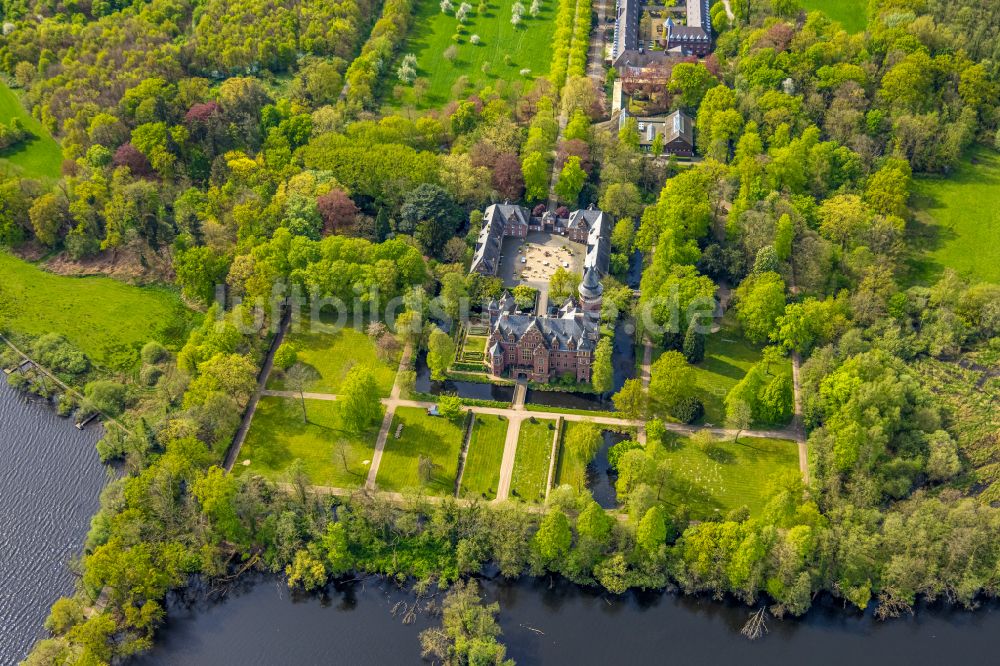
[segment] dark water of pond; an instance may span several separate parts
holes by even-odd
[[[598,396],[594,394],[580,392],[546,391],[534,389],[528,389],[526,393],[526,403],[545,406],[562,408],[601,411],[609,409],[609,405]]]
[[[634,378],[636,374],[636,363],[634,339],[635,327],[631,321],[621,321],[615,326],[613,341],[613,364],[614,376],[612,393],[619,391],[627,379]]]
[[[602,432],[603,442],[594,459],[588,464],[586,472],[586,484],[594,499],[603,508],[610,509],[617,508],[618,504],[615,484],[618,474],[611,468],[608,458],[608,452],[611,447],[631,437],[627,434],[606,430]]]
[[[634,289],[639,288],[643,269],[643,261],[642,252],[636,249],[630,258],[629,270],[625,278],[626,285]]]
[[[536,664],[606,665],[611,664],[807,664],[811,666],[997,664],[997,637],[1000,633],[1000,606],[990,605],[973,613],[937,608],[920,608],[915,616],[881,623],[868,614],[850,613],[832,599],[823,598],[803,619],[768,620],[769,634],[751,643],[738,633],[751,611],[745,605],[666,593],[629,593],[619,598],[547,578],[483,582],[484,597],[500,604],[499,620],[509,655],[521,666]],[[136,661],[143,666],[242,664],[349,664],[353,665],[420,664],[418,632],[437,622],[423,613],[408,626],[390,612],[399,601],[412,602],[412,596],[372,579],[330,591],[326,598],[293,596],[278,579],[264,579],[233,594],[223,602],[171,603],[166,624],[153,651]]]
[[[514,387],[473,382],[452,380],[440,382],[431,380],[429,367],[426,362],[426,351],[422,351],[418,356],[416,364],[416,374],[415,389],[419,392],[437,395],[444,394],[453,394],[464,398],[512,402],[514,393]]]
[[[0,374],[0,554],[0,580],[4,581],[0,595],[0,664],[13,664],[24,658],[34,642],[45,634],[42,625],[52,603],[61,595],[71,593],[74,588],[74,576],[67,565],[70,559],[79,554],[106,479],[105,470],[97,456],[95,444],[100,437],[100,427],[95,425],[81,432],[67,419],[59,418],[45,402],[29,399],[11,389]]]

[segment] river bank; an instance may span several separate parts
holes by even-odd
[[[576,665],[626,663],[808,663],[814,665],[984,663],[995,661],[996,637],[1000,631],[1000,606],[993,604],[974,612],[922,606],[914,616],[880,623],[870,614],[850,613],[832,598],[822,598],[803,619],[768,620],[769,634],[752,643],[738,633],[750,611],[743,605],[669,593],[631,593],[617,597],[546,578],[483,582],[484,599],[501,603],[499,617],[509,654],[519,665],[568,663]],[[413,596],[375,578],[347,585],[330,586],[324,596],[291,593],[276,576],[245,580],[221,602],[173,597],[154,650],[133,662],[142,666],[289,663],[300,664],[420,664],[419,632],[438,621],[422,612],[409,626],[391,612],[400,600],[412,604]]]
[[[4,514],[0,524],[0,580],[5,581],[0,600],[0,664],[13,664],[24,658],[35,641],[44,635],[42,624],[52,604],[59,596],[73,592],[75,577],[68,564],[80,552],[106,478],[95,448],[101,432],[97,425],[78,431],[70,420],[58,417],[47,402],[20,394],[12,389],[0,377],[0,480],[0,503]]]

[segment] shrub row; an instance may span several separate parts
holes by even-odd
[[[368,39],[362,48],[361,54],[353,61],[346,74],[348,86],[347,97],[348,101],[361,106],[371,106],[375,100],[375,88],[384,68],[392,61],[393,54],[405,38],[409,27],[412,8],[412,0],[386,0],[380,19],[376,22]]]

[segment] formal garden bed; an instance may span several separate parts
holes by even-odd
[[[398,491],[409,489],[420,489],[429,495],[454,495],[459,457],[463,436],[463,420],[454,421],[438,416],[430,416],[425,409],[416,407],[398,407],[387,439],[376,482],[380,490]]]
[[[459,497],[479,497],[490,500],[496,497],[505,442],[509,423],[508,419],[502,416],[480,414],[475,416],[460,489]]]
[[[510,497],[530,502],[544,502],[552,451],[552,444],[556,426],[556,421],[531,418],[522,422],[520,430],[511,483]]]

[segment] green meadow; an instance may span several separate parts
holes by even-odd
[[[378,425],[359,435],[347,432],[343,427],[337,401],[305,400],[307,421],[303,421],[302,404],[298,399],[262,397],[254,414],[253,421],[234,470],[236,474],[255,473],[275,481],[290,481],[289,468],[295,460],[300,460],[306,476],[313,485],[353,488],[362,486],[366,480],[377,434]]]
[[[803,0],[802,5],[806,11],[822,11],[833,20],[840,22],[846,31],[853,33],[863,32],[867,25],[867,3],[863,0]]]
[[[0,152],[0,173],[8,173],[13,175],[51,180],[55,180],[60,176],[62,160],[61,148],[35,118],[31,116],[23,106],[17,94],[0,81],[0,123],[8,124],[15,117],[20,119],[25,128],[33,134],[34,138]]]
[[[762,509],[770,495],[774,481],[784,475],[798,473],[798,450],[795,441],[741,437],[738,444],[731,440],[717,442],[705,449],[698,447],[687,438],[678,437],[665,446],[663,461],[670,471],[661,494],[666,503],[678,507],[685,504],[690,510],[693,518],[705,519],[746,505],[753,516]]]
[[[395,413],[376,480],[379,489],[399,492],[408,489],[420,489],[431,495],[454,495],[456,478],[463,433],[462,422],[454,422],[442,417],[429,416],[424,408],[408,407],[399,407]],[[432,464],[427,480],[421,478],[420,461],[421,457],[429,458]],[[402,431],[398,439],[394,436],[401,423]]]
[[[47,272],[0,249],[0,328],[21,336],[35,337],[51,332],[59,333],[98,365],[121,370],[131,369],[138,361],[138,352],[145,343],[155,339],[176,350],[183,344],[196,315],[185,307],[177,291],[162,287],[142,287],[129,285],[107,277],[66,277]]]
[[[511,497],[521,499],[528,502],[542,502],[545,498],[556,423],[550,420],[530,419],[522,422],[520,429],[511,482]]]
[[[915,284],[929,285],[937,281],[946,268],[954,269],[962,278],[971,281],[1000,282],[1000,152],[981,147],[967,155],[953,172],[946,177],[923,176],[914,179],[910,203],[915,218],[909,232],[917,250],[911,258],[909,281]]]

